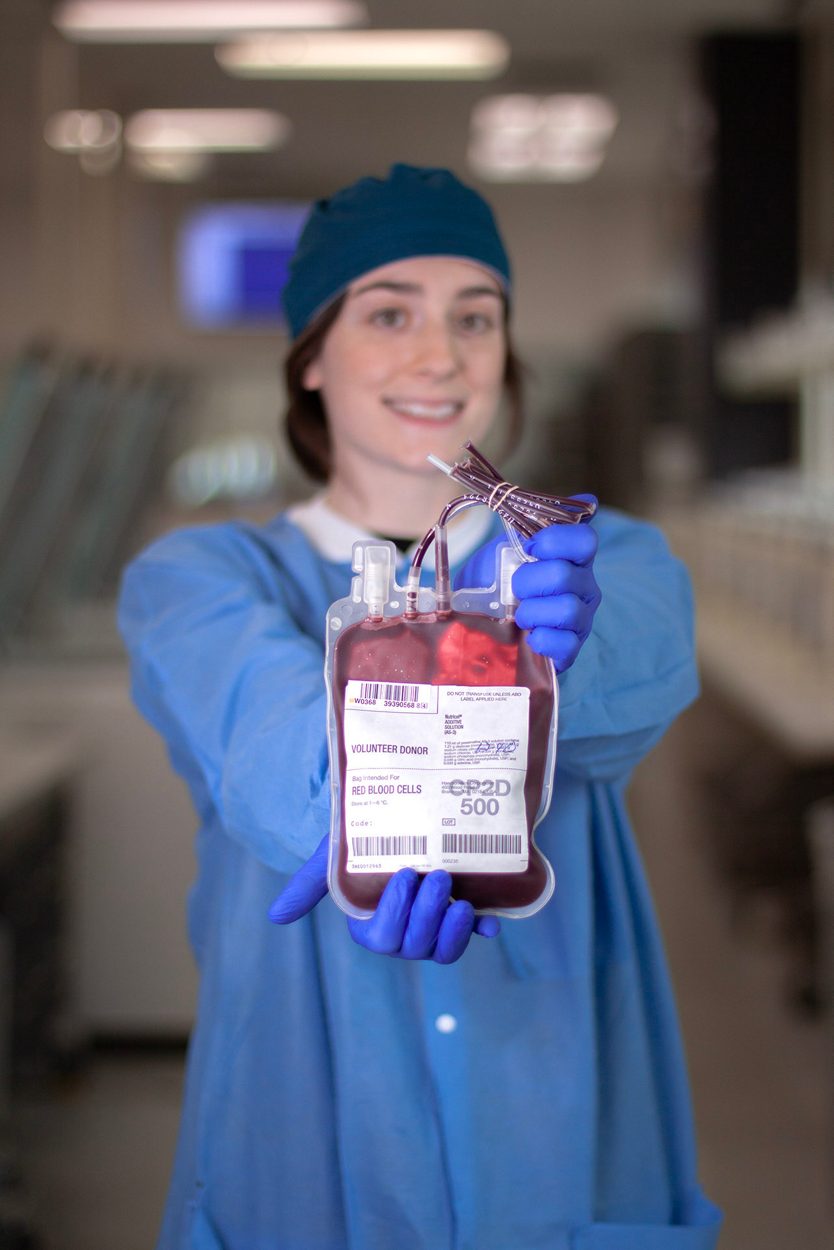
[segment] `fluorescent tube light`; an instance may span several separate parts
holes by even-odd
[[[246,37],[217,49],[218,63],[229,73],[239,77],[395,79],[487,79],[500,74],[508,64],[510,48],[503,37],[489,30],[382,30],[294,33]]]
[[[279,29],[332,27],[360,25],[368,20],[365,5],[358,0],[67,0],[57,6],[52,19],[55,26],[69,39],[82,42],[210,42],[249,31],[266,31]]]
[[[164,153],[185,152],[228,152],[270,150],[281,146],[289,136],[291,123],[282,115],[272,111],[253,109],[172,109],[168,110],[145,110],[132,115],[125,127],[125,140],[128,147],[135,151]]]

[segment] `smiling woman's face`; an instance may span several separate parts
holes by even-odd
[[[320,351],[303,375],[306,388],[320,391],[327,414],[333,453],[333,477],[376,465],[437,473],[425,460],[429,451],[451,461],[465,440],[480,441],[493,423],[502,396],[506,351],[503,298],[497,279],[477,264],[446,257],[418,257],[391,263],[365,274],[348,288],[345,302]]]

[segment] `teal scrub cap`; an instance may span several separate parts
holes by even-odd
[[[395,164],[385,179],[367,177],[315,203],[302,231],[283,293],[283,302],[293,339],[356,278],[384,264],[417,256],[444,255],[472,260],[493,272],[509,296],[511,284],[510,263],[491,209],[481,195],[461,182],[450,170]]]

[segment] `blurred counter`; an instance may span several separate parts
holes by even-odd
[[[703,782],[710,813],[708,851],[726,887],[736,916],[751,905],[774,916],[773,931],[791,954],[788,992],[794,1005],[817,1010],[828,1002],[831,953],[825,950],[832,937],[834,825],[829,820],[821,834],[817,812],[830,810],[834,791],[834,490],[810,489],[801,475],[759,473],[721,486],[697,503],[666,512],[658,518],[674,549],[691,569],[697,603],[697,645],[706,699],[720,712],[721,743],[704,744]]]
[[[41,659],[18,659],[0,666],[0,807],[10,811],[49,785],[51,778],[64,774],[68,793],[66,855],[66,957],[73,1017],[82,1033],[94,1037],[184,1038],[190,1028],[196,996],[196,974],[186,938],[185,909],[187,890],[194,873],[193,846],[195,819],[185,788],[171,771],[163,745],[130,704],[128,667],[123,659]]]

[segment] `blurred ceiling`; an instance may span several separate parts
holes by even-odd
[[[687,107],[686,51],[700,35],[721,31],[752,31],[793,24],[802,5],[788,0],[581,0],[455,0],[366,0],[371,26],[391,28],[476,27],[501,32],[511,45],[511,64],[501,77],[488,82],[295,82],[238,80],[229,76],[217,65],[212,44],[68,45],[55,33],[52,52],[74,59],[72,73],[62,72],[62,97],[53,107],[111,109],[125,117],[139,109],[155,107],[268,107],[286,114],[293,126],[292,138],[281,151],[265,155],[224,155],[216,158],[204,188],[209,194],[310,196],[368,171],[380,172],[393,160],[448,165],[465,174],[469,119],[473,105],[489,93],[519,91],[600,90],[612,97],[621,117],[605,163],[592,182],[600,188],[655,177],[670,143],[670,114]]]

